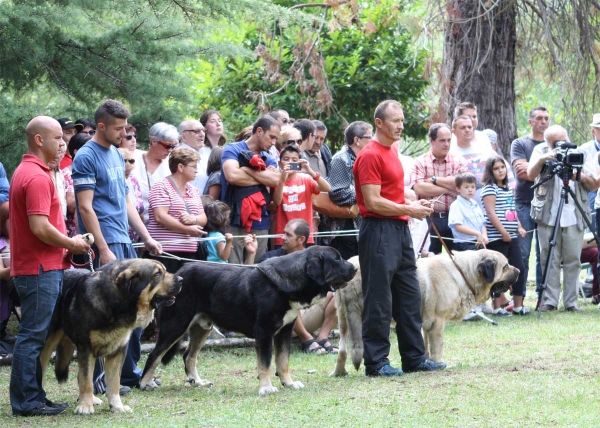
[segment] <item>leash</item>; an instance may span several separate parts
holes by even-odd
[[[438,238],[441,242],[444,248],[450,257],[454,264],[456,268],[457,268],[466,284],[472,293],[475,298],[476,293],[473,287],[467,279],[465,274],[458,264],[456,260],[454,255],[447,246],[444,240],[441,236],[438,230],[433,221],[433,215],[430,218],[430,226],[432,226]]]
[[[76,263],[73,259],[73,255],[72,253],[69,257],[69,261],[73,267],[78,268],[88,268],[92,271],[90,272],[95,272],[93,265],[93,261],[95,258],[95,252],[94,252],[91,247],[87,254],[88,258],[88,261],[80,264],[81,263]]]

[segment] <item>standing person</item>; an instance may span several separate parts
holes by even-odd
[[[487,134],[482,131],[477,130],[478,126],[478,115],[477,106],[471,102],[461,102],[455,107],[454,114],[454,118],[461,116],[466,116],[472,119],[473,131],[473,143],[481,149],[490,149],[491,151],[495,151],[492,143]],[[453,143],[455,145],[456,141],[453,136]]]
[[[451,139],[452,133],[450,127],[443,123],[436,123],[430,126],[428,135],[431,147],[429,151],[416,159],[411,172],[410,185],[420,199],[437,199],[433,206],[433,222],[443,238],[452,238],[452,231],[448,225],[448,215],[451,204],[457,199],[457,187],[454,178],[460,173],[467,172],[467,163],[462,157],[450,152]],[[442,245],[434,232],[429,250],[436,254],[442,253]],[[451,251],[453,248],[453,241],[447,240],[447,245]]]
[[[79,123],[74,122],[68,118],[59,118],[58,121],[62,129],[63,135],[63,139],[66,145],[68,145],[71,138],[79,132],[84,129],[84,125]],[[59,167],[61,170],[72,164],[72,158],[67,154],[61,159]]]
[[[47,399],[42,384],[42,370],[39,357],[46,340],[53,312],[62,288],[63,270],[70,267],[66,257],[68,251],[73,254],[85,254],[90,246],[78,235],[71,238],[67,237],[57,192],[47,164],[57,160],[59,151],[65,148],[61,126],[56,120],[45,116],[37,116],[29,122],[26,129],[28,150],[14,173],[10,190],[10,200],[11,236],[15,237],[10,242],[11,261],[10,272],[21,301],[21,323],[14,349],[10,385],[10,398],[13,416],[47,416],[62,413],[68,405],[55,403]]]
[[[162,250],[162,246],[150,236],[128,194],[128,190],[124,170],[124,160],[117,148],[125,135],[125,129],[130,112],[125,106],[115,100],[105,100],[96,111],[94,119],[97,124],[97,131],[92,140],[88,141],[78,152],[73,164],[73,180],[76,194],[78,226],[79,232],[91,232],[95,239],[94,249],[96,256],[94,263],[95,268],[118,259],[136,258],[137,254],[132,245],[128,231],[130,226],[138,235],[148,251],[152,254],[159,254]],[[142,328],[137,328],[131,335],[121,375],[121,385],[132,387],[139,385],[142,371],[137,365],[141,352],[140,338]],[[95,372],[95,390],[101,393],[106,389],[102,373]],[[121,392],[127,392],[124,387]]]
[[[215,147],[211,151],[206,169],[207,179],[202,195],[208,195],[215,200],[219,200],[221,195],[221,164],[223,152],[223,147]]]
[[[598,175],[598,155],[600,152],[600,114],[594,114],[592,121],[589,126],[590,126],[593,139],[583,144],[579,148],[579,150],[585,153],[587,161],[583,168],[585,172],[591,175]],[[596,229],[596,223],[595,202],[598,191],[588,191],[588,199],[590,207],[592,211],[592,226]]]
[[[280,139],[279,137],[277,144],[270,149],[269,152],[274,159],[278,162],[279,160],[279,154],[282,148],[281,138],[281,134],[283,134],[285,128],[291,128],[291,125],[288,112],[282,109],[276,109],[269,111],[268,115],[272,117],[279,122],[281,129]]]
[[[93,122],[86,118],[81,118],[75,121],[75,125],[78,126],[78,133],[84,133],[90,135],[88,136],[92,136],[94,135],[96,130],[96,126]]]
[[[224,146],[226,143],[226,137],[224,131],[223,123],[221,114],[215,110],[207,110],[201,115],[200,121],[205,130],[205,137],[204,144],[211,149],[218,146]]]
[[[513,315],[527,315],[531,312],[523,303],[524,293],[526,282],[525,272],[517,234],[523,238],[527,232],[522,228],[516,212],[513,192],[508,185],[507,165],[501,156],[493,156],[487,159],[482,181],[484,185],[481,193],[486,213],[485,227],[490,241],[486,248],[500,252],[508,259],[509,264],[519,269],[519,276],[516,283],[512,285],[513,298],[514,304]],[[504,316],[511,314],[501,306],[502,302],[499,296],[493,296],[493,314]]]
[[[205,129],[201,122],[197,120],[185,120],[180,124],[178,129],[181,143],[180,147],[194,150],[199,155],[198,170],[196,177],[191,183],[202,194],[208,178],[207,169],[208,162],[212,149],[205,145]]]
[[[143,199],[141,193],[141,189],[137,177],[133,173],[135,166],[135,160],[132,152],[128,149],[120,146],[118,149],[125,163],[125,177],[128,188],[128,196],[135,207],[143,222],[143,214],[144,210]],[[128,233],[133,244],[139,242],[139,237],[135,231],[134,232],[130,225]]]
[[[536,272],[536,287],[540,287],[542,274],[540,260],[540,249],[539,240],[536,229],[536,223],[531,216],[531,202],[534,196],[534,192],[531,188],[534,182],[528,178],[527,171],[532,153],[536,146],[544,143],[544,133],[549,126],[549,115],[546,107],[538,106],[530,111],[528,122],[532,132],[526,136],[516,139],[512,142],[510,155],[516,175],[515,200],[517,215],[522,226],[528,233],[523,237],[518,238],[520,243],[524,269],[524,275],[527,281],[529,269],[529,260],[534,233],[536,234],[535,248],[536,260],[535,264]]]
[[[415,257],[408,225],[408,217],[423,219],[432,212],[427,201],[421,200],[406,204],[404,196],[404,172],[393,145],[400,137],[404,128],[404,116],[401,104],[391,99],[379,104],[374,112],[376,132],[373,138],[358,155],[353,168],[356,186],[356,197],[363,220],[359,232],[358,245],[364,301],[362,334],[363,338],[365,371],[368,376],[400,376],[404,372],[438,370],[447,367],[444,363],[432,361],[426,358],[421,330],[421,294],[416,272]],[[402,363],[402,370],[392,367],[388,359],[390,349],[389,332],[392,317],[396,322],[396,331]]]
[[[137,148],[137,129],[132,124],[127,124],[125,129],[126,133],[125,137],[121,141],[118,147],[126,149],[130,151],[132,155],[136,152]]]
[[[469,172],[458,174],[455,179],[456,189],[458,193],[456,200],[451,204],[448,216],[448,223],[453,235],[454,241],[454,250],[459,251],[475,250],[485,247],[489,242],[486,227],[484,221],[484,214],[480,206],[473,199],[475,194],[476,182],[475,176]]]
[[[557,220],[557,212],[561,197],[562,182],[558,175],[545,182],[535,189],[532,203],[531,216],[537,223],[542,269],[544,269],[550,249],[549,245],[555,224],[559,222],[555,249],[548,273],[547,289],[545,290],[541,306],[541,311],[552,311],[557,309],[560,295],[560,273],[562,261],[563,279],[563,303],[566,311],[577,312],[581,310],[577,305],[577,291],[581,267],[580,258],[583,242],[583,237],[586,226],[583,215],[589,218],[588,191],[598,189],[598,184],[595,179],[582,172],[580,182],[568,182],[584,212],[580,212],[569,197],[569,203],[565,203],[560,218]],[[542,181],[550,176],[552,169],[548,164],[556,159],[555,142],[560,141],[568,141],[568,136],[566,131],[562,126],[554,125],[547,128],[544,134],[545,144],[538,145],[534,148],[527,170],[529,180]]]
[[[241,236],[250,233],[259,236],[268,234],[270,223],[269,217],[266,207],[271,199],[266,187],[276,187],[280,179],[280,175],[275,160],[267,153],[277,140],[280,130],[279,122],[269,116],[262,116],[254,123],[251,137],[247,140],[227,145],[224,149],[222,159],[221,186],[222,190],[221,199],[231,207],[231,233],[235,236]],[[253,152],[258,157],[264,157],[266,169],[261,171],[247,166],[240,166],[239,154],[246,151]],[[229,263],[243,264],[244,238],[234,238],[232,251]],[[259,246],[255,256],[258,260],[266,252],[267,240],[259,238]],[[247,221],[252,219],[251,226]]]

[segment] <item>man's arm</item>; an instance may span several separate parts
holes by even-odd
[[[513,161],[513,165],[518,178],[522,180],[530,181],[528,177],[528,172],[527,174],[529,163],[526,159],[516,159]]]
[[[94,190],[90,189],[82,190],[76,193],[76,197],[78,202],[79,213],[86,230],[94,236],[94,242],[99,251],[100,262],[103,265],[117,259],[115,256],[110,250],[103,236],[98,219],[92,205],[94,194]]]
[[[128,221],[131,228],[139,235],[147,250],[152,254],[158,254],[162,253],[162,248],[161,244],[156,241],[151,237],[146,228],[130,198],[126,196],[127,206],[127,211]]]
[[[280,173],[273,168],[268,168],[263,171],[258,171],[248,167],[240,167],[244,172],[255,180],[259,183],[264,185],[268,187],[276,187],[280,179]]]
[[[581,173],[581,182],[585,188],[589,191],[594,192],[600,187],[600,176],[596,179],[584,173]]]
[[[247,173],[245,169],[240,168],[238,160],[229,159],[231,160],[226,160],[223,164],[223,172],[226,180],[229,184],[245,187],[261,184],[257,179]],[[274,187],[273,185],[268,187]]]
[[[539,175],[543,168],[546,161],[551,159],[555,159],[555,154],[553,150],[549,150],[547,153],[537,157],[534,152],[530,160],[527,171],[527,174],[529,181],[534,181],[537,176]]]
[[[365,205],[368,211],[384,216],[393,216],[406,215],[418,219],[422,219],[429,215],[433,210],[428,206],[423,205],[427,201],[416,201],[408,205],[403,205],[395,203],[381,196],[381,186],[373,184],[366,184],[361,186]]]
[[[30,231],[38,238],[47,245],[68,249],[72,254],[85,254],[89,249],[89,245],[82,239],[80,235],[70,238],[63,234],[50,223],[46,215],[28,215]]]

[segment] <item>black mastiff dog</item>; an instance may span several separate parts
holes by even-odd
[[[133,259],[111,262],[93,273],[83,269],[65,271],[62,292],[55,310],[47,342],[40,357],[44,375],[52,352],[58,347],[56,355],[55,371],[59,384],[67,381],[69,364],[75,347],[77,349],[79,396],[75,414],[92,414],[95,406],[103,402],[93,395],[93,371],[96,358],[104,357],[107,387],[106,394],[111,410],[115,412],[132,411],[129,407],[123,405],[119,395],[119,384],[126,347],[132,332],[135,328],[147,326],[153,318],[154,310],[160,306],[173,304],[183,282],[180,277],[167,273],[165,267],[158,261],[143,259]]]
[[[337,250],[329,247],[314,246],[308,249],[268,260],[255,266],[231,266],[226,264],[188,263],[177,272],[183,279],[183,288],[174,305],[159,309],[159,332],[156,346],[148,358],[141,382],[141,390],[153,390],[157,385],[152,380],[155,369],[162,362],[167,365],[177,351],[177,344],[187,331],[190,339],[184,358],[187,381],[196,386],[212,386],[211,382],[201,379],[198,375],[196,365],[197,356],[211,330],[214,323],[227,330],[235,331],[255,339],[258,364],[259,396],[277,392],[277,388],[272,386],[270,369],[273,350],[275,346],[276,373],[284,386],[299,389],[305,387],[301,382],[293,382],[288,370],[288,365],[293,325],[298,312],[324,298],[328,291],[334,291],[343,286],[355,276],[356,268],[350,263],[343,260]]]

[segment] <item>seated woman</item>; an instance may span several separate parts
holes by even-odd
[[[198,190],[190,182],[196,177],[199,156],[195,151],[185,148],[173,150],[168,162],[171,175],[157,182],[151,189],[149,196],[149,218],[148,231],[153,238],[162,243],[162,250],[178,257],[189,259],[196,259],[196,253],[198,249],[198,242],[196,238],[206,234],[202,229],[207,220]],[[170,273],[175,273],[185,262],[160,256],[158,259],[162,262]]]

